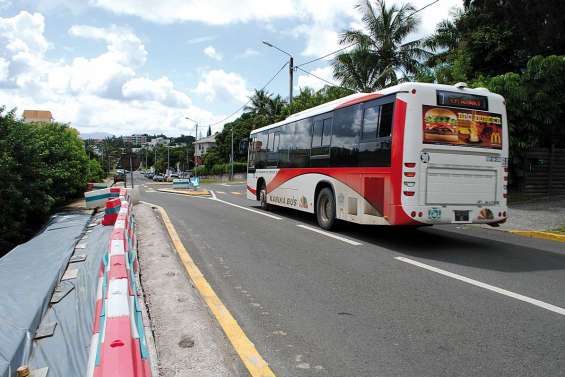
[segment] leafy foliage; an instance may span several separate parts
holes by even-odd
[[[2,174],[2,185],[0,185],[0,210],[3,214],[0,218],[0,255],[31,235],[45,220],[53,208],[82,193],[89,179],[103,177],[104,173],[96,160],[89,160],[77,131],[65,125],[55,123],[43,124],[26,124],[15,118],[14,111],[6,112],[0,107],[0,170]]]
[[[367,32],[359,30],[348,30],[343,33],[339,43],[345,46],[355,44],[351,51],[339,54],[334,61],[334,76],[341,81],[343,86],[363,92],[371,92],[412,78],[419,72],[422,60],[430,55],[423,47],[423,40],[406,41],[407,37],[416,30],[418,23],[417,17],[410,15],[417,10],[409,3],[404,4],[399,7],[395,5],[388,7],[384,0],[377,0],[374,6],[370,0],[365,0],[356,7],[362,12],[362,20]],[[398,77],[400,71],[402,76]]]

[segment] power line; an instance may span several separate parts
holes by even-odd
[[[324,82],[333,87],[337,87],[346,89],[356,92],[358,91],[339,85],[338,85],[327,80],[314,74],[311,72],[307,71],[300,67],[297,67],[295,68],[307,74]]]
[[[354,46],[358,44],[360,42],[356,42],[349,45],[336,50],[319,57],[298,65],[294,67],[298,69],[298,68],[305,65],[310,64],[323,59],[347,49]],[[435,4],[441,0],[435,0],[431,2],[408,15],[406,18],[407,19],[413,16],[417,13]]]
[[[214,126],[223,122],[230,118],[246,107],[251,101],[251,97],[247,102],[238,108],[233,112],[231,113],[226,117],[221,120],[214,123],[210,124],[210,127]],[[271,78],[260,90],[261,91],[265,89],[280,73],[288,64],[288,62],[285,62],[277,72]]]

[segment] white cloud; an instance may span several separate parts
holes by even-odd
[[[7,80],[9,76],[9,65],[10,63],[6,60],[2,58],[0,58],[0,82]]]
[[[169,23],[187,21],[195,21],[215,25],[222,25],[239,22],[246,22],[252,20],[264,20],[288,17],[294,14],[294,1],[290,0],[269,1],[259,0],[239,0],[235,6],[232,0],[203,1],[199,0],[163,0],[159,1],[149,0],[124,0],[120,1],[110,0],[93,0],[92,4],[119,14],[135,15],[147,20],[159,23]]]
[[[102,28],[80,25],[72,27],[68,32],[71,36],[98,40],[106,45],[106,51],[92,58],[76,57],[69,63],[47,59],[46,53],[50,45],[44,36],[45,22],[44,17],[38,13],[33,14],[23,11],[12,18],[0,18],[0,103],[8,108],[18,107],[19,115],[25,109],[33,108],[50,109],[57,121],[69,122],[83,132],[102,131],[118,134],[126,134],[134,132],[161,132],[172,135],[189,132],[190,126],[183,117],[188,113],[192,114],[203,122],[213,122],[222,118],[222,114],[216,115],[193,105],[189,97],[175,88],[174,84],[166,77],[153,80],[139,75],[138,70],[147,60],[147,52],[141,40],[129,29],[117,27]]]
[[[313,76],[304,73],[304,74],[299,75],[297,83],[298,89],[307,87],[318,90],[329,84]],[[327,66],[329,67],[318,68],[311,71],[311,73],[325,80],[335,84],[336,85],[340,84],[333,78],[333,70],[331,66]]]
[[[241,53],[236,56],[238,58],[246,58],[259,55],[260,54],[259,51],[256,50],[251,48],[247,48]]]
[[[218,70],[212,70],[204,72],[201,79],[194,90],[196,94],[204,96],[206,100],[210,102],[218,100],[219,101],[228,101],[234,99],[240,102],[246,102],[250,93],[246,86],[245,80],[239,75],[237,73],[229,72],[220,69]]]
[[[203,49],[203,53],[210,58],[215,60],[220,61],[223,59],[223,55],[217,51],[216,50],[213,46],[207,46],[207,47]]]
[[[173,83],[166,77],[162,77],[157,80],[152,80],[145,78],[135,78],[125,83],[122,88],[123,96],[127,99],[146,101],[155,101],[172,107],[181,108],[188,108],[191,104],[191,99],[185,94],[176,90]]]
[[[186,41],[188,42],[185,43],[189,44],[189,45],[202,43],[212,41],[218,38],[216,37],[218,36],[211,35],[213,36],[205,36],[192,38]]]
[[[73,36],[86,38],[105,41],[107,44],[107,51],[105,55],[111,60],[124,65],[138,67],[142,65],[146,62],[147,54],[145,47],[139,38],[129,29],[115,26],[108,28],[101,28],[83,25],[74,25],[69,30],[69,34]]]

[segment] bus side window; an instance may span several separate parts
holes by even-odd
[[[311,143],[312,148],[316,148],[321,146],[322,144],[323,123],[323,119],[317,119],[314,123],[312,141],[312,145]]]
[[[394,103],[390,102],[391,103],[386,103],[381,106],[379,127],[379,131],[378,136],[381,137],[390,137],[392,129],[393,115]]]
[[[377,139],[377,132],[379,121],[379,115],[380,113],[378,105],[371,105],[373,106],[368,106],[364,108],[363,117],[363,126],[362,139],[366,140]]]
[[[310,118],[295,121],[293,144],[290,153],[290,161],[291,167],[300,168],[309,167],[309,161],[312,133],[312,119]]]
[[[357,104],[350,106],[335,110],[333,114],[333,121],[330,159],[332,167],[356,167],[358,164],[358,152],[359,138],[361,133],[363,113],[361,104]]]

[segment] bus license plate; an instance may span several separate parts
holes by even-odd
[[[455,210],[454,212],[455,222],[468,222],[469,220],[469,211],[467,210]]]

